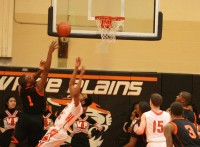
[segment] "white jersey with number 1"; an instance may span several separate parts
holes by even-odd
[[[148,145],[146,146],[154,146],[154,147],[158,145],[159,147],[166,146],[166,139],[164,135],[164,127],[171,119],[170,114],[164,111],[162,111],[158,112],[158,113],[151,110],[149,111],[144,113],[144,114],[146,118],[146,134]],[[161,145],[162,144],[164,145]]]

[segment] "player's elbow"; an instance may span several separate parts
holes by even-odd
[[[144,131],[140,130],[136,131],[138,132],[134,132],[138,135],[140,135],[144,134]]]
[[[144,134],[144,129],[140,128],[139,128],[134,132],[138,135],[140,135]]]

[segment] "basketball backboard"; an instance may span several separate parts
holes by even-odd
[[[52,0],[52,4],[49,8],[48,17],[48,35],[53,36],[58,36],[56,29],[57,24],[64,21],[68,21],[71,25],[72,29],[71,33],[69,37],[84,38],[102,38],[98,30],[95,20],[95,16],[116,16],[125,17],[124,25],[119,27],[116,33],[116,39],[137,40],[160,40],[162,35],[162,14],[159,9],[160,4],[159,0]]]

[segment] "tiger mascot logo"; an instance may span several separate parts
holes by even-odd
[[[111,113],[108,111],[104,109],[100,108],[100,106],[96,103],[93,102],[88,108],[86,114],[88,116],[92,117],[98,123],[102,126],[104,127],[104,132],[107,131],[112,122],[112,120]],[[55,99],[57,98],[47,98],[47,100],[51,107],[50,108],[52,112],[56,115],[57,111],[53,110],[55,108],[59,109],[59,107],[64,106],[65,106],[71,102],[71,99],[69,98]],[[92,147],[98,147],[103,143],[103,139],[102,136],[95,137],[95,136],[89,140]],[[93,129],[97,129],[94,127],[90,127],[89,131],[90,133]],[[67,142],[69,143],[71,142],[71,138],[69,136]]]

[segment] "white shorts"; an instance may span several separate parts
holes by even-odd
[[[146,147],[167,147],[166,142],[149,142]]]
[[[65,142],[68,136],[66,130],[57,128],[55,127],[50,127],[50,128],[42,139],[43,140],[40,140],[38,145],[36,146],[39,147],[60,147],[61,144]]]
[[[69,128],[82,113],[82,107],[80,102],[79,104],[76,108],[74,104],[70,104],[64,108],[60,115],[57,118],[54,124],[54,126],[50,127],[50,128],[42,139],[37,146],[38,147],[51,147],[49,146],[55,147],[59,147],[65,141],[66,141],[68,135],[67,134],[67,129],[69,129]]]

